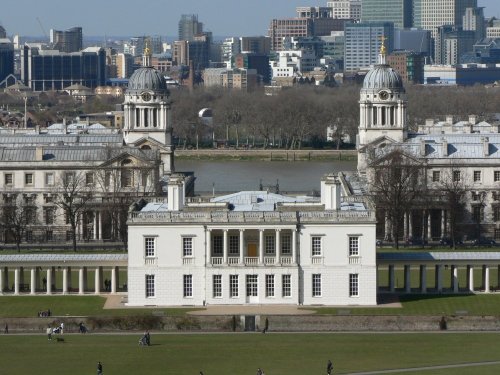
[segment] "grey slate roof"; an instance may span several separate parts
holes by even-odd
[[[384,261],[476,261],[485,260],[500,261],[500,252],[412,252],[408,253],[377,253],[377,260]]]
[[[82,261],[80,262],[93,261],[128,261],[128,254],[10,254],[8,255],[0,255],[0,263],[13,262],[52,262],[56,263],[61,262],[75,262]]]
[[[0,145],[13,145],[17,144],[22,145],[49,145],[51,144],[56,145],[62,143],[66,145],[81,144],[110,144],[119,145],[123,144],[123,138],[122,134],[95,134],[89,135],[83,134],[79,135],[73,134],[14,134],[0,134]]]

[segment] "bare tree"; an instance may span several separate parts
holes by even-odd
[[[4,230],[6,236],[11,236],[15,243],[17,251],[20,252],[20,245],[23,240],[28,227],[31,225],[36,225],[37,223],[36,205],[33,197],[20,195],[11,195],[4,203],[0,217],[1,223],[0,223]]]
[[[466,216],[466,206],[468,186],[466,172],[453,163],[439,178],[438,186],[438,190],[441,194],[439,197],[442,201],[448,215],[449,231],[449,235],[453,248],[455,249],[456,245],[462,234],[462,225]]]
[[[65,216],[67,223],[71,226],[72,242],[73,251],[77,252],[77,230],[78,222],[80,218],[88,208],[89,204],[94,196],[94,183],[93,172],[76,171],[74,172],[67,172],[59,178],[55,186],[54,191],[55,195],[54,200],[54,205],[61,209]]]
[[[399,237],[402,227],[405,213],[416,204],[420,197],[425,196],[424,166],[410,155],[406,155],[401,149],[395,149],[374,160],[370,163],[371,170],[370,197],[378,210],[383,210],[392,227],[392,235],[396,249],[399,249]]]

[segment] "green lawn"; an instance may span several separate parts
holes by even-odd
[[[139,334],[129,335],[66,335],[65,342],[48,341],[43,333],[36,336],[0,335],[0,352],[5,354],[2,361],[1,372],[7,374],[70,374],[74,375],[95,373],[96,361],[103,361],[105,375],[120,374],[190,374],[197,375],[202,369],[205,375],[226,374],[255,374],[257,368],[262,367],[269,375],[312,374],[324,374],[327,360],[331,359],[335,366],[334,374],[345,374],[355,372],[491,361],[500,361],[500,353],[498,349],[499,333],[359,334],[335,334],[331,333],[317,334],[168,334],[162,335],[152,333],[152,347],[138,347]],[[492,365],[459,369],[429,371],[424,374],[498,374],[500,366]]]
[[[169,309],[135,309],[137,308],[107,310],[103,309],[105,298],[98,296],[81,296],[75,295],[73,296],[4,296],[0,297],[0,317],[36,317],[39,311],[50,309],[53,315],[60,316],[109,316],[142,315],[150,315],[155,311],[161,310],[167,315],[182,315],[186,312],[194,309],[173,308]]]

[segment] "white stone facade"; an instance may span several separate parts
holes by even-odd
[[[202,203],[189,203],[174,211],[164,204],[148,204],[141,210],[131,213],[129,220],[129,253],[128,282],[129,288],[128,305],[133,306],[155,305],[169,306],[220,304],[367,305],[376,305],[375,218],[362,202],[340,203],[340,183],[333,183],[334,177],[328,177],[323,183],[323,197],[321,202],[297,199],[261,192],[244,192]],[[254,201],[252,210],[242,204],[246,199]]]

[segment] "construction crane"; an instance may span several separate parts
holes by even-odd
[[[36,17],[36,19],[44,35],[48,40],[49,38],[49,43],[50,41],[50,39],[43,26],[39,18],[40,17]]]

